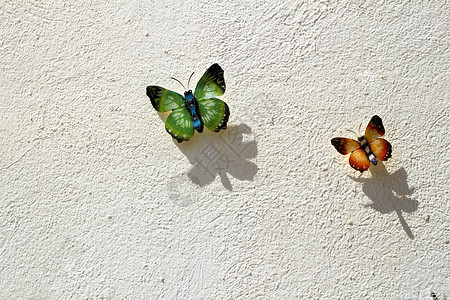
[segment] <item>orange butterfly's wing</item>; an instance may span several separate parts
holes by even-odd
[[[353,168],[361,172],[365,171],[369,168],[370,164],[370,162],[367,156],[367,155],[363,149],[360,148],[354,151],[353,151],[349,158],[349,162],[352,168]]]
[[[381,138],[377,138],[370,141],[369,142],[370,148],[378,160],[385,161],[391,157],[392,147],[390,143],[386,140]]]
[[[346,138],[342,138],[341,137],[337,138],[333,138],[331,141],[332,145],[335,147],[338,152],[344,155],[348,154],[352,152],[360,146],[358,142],[354,140]]]
[[[383,126],[381,118],[379,116],[375,115],[376,116],[373,116],[368,125],[365,132],[365,138],[370,141],[370,140],[383,136],[385,133],[384,126]]]

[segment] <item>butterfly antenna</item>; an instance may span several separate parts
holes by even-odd
[[[189,88],[189,84],[191,79],[195,72],[193,72],[189,78],[188,83],[188,90]]]
[[[173,77],[170,78],[180,83],[183,87],[186,92],[186,89],[182,83],[180,81]]]
[[[349,129],[346,130],[354,134],[357,139],[359,137],[358,134],[351,130],[347,130]]]
[[[359,132],[359,136],[358,137],[362,135],[361,133],[361,129],[362,123],[361,121],[358,131]]]

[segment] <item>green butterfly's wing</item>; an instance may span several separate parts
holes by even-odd
[[[185,103],[184,97],[177,93],[158,86],[148,86],[146,90],[147,95],[150,99],[153,106],[157,111],[161,112],[165,112],[179,108],[184,107]]]
[[[225,91],[226,87],[225,88],[224,72],[222,68],[216,63],[209,68],[201,78],[198,83],[195,89],[195,93],[194,94],[197,100],[206,99],[222,95]]]
[[[210,130],[218,133],[221,129],[226,129],[228,120],[230,114],[228,105],[223,101],[219,99],[215,98],[210,99],[198,100],[198,105],[200,113],[200,117],[203,124]]]
[[[175,139],[180,143],[184,141],[188,141],[194,135],[194,131],[192,119],[190,114],[188,110],[184,107],[179,108],[175,109],[171,112],[166,121],[165,126],[168,133]]]

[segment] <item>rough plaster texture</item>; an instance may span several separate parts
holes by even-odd
[[[448,1],[365,1],[241,2],[183,1],[67,3],[2,0],[0,6],[1,24],[1,110],[0,299],[431,299],[431,291],[440,299],[450,298],[449,219],[450,70],[449,31],[450,11]],[[170,76],[186,81],[192,70],[194,83],[214,61],[224,68],[228,90],[221,98],[229,104],[232,115],[226,132],[197,134],[190,142],[176,144],[164,130],[163,117],[154,112],[144,87],[155,83],[182,93],[182,89]],[[348,167],[348,158],[338,154],[329,142],[333,136],[352,136],[346,129],[356,130],[376,113],[382,117],[394,157],[362,175]]]

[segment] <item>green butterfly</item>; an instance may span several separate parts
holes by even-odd
[[[169,134],[180,143],[183,141],[187,141],[194,136],[194,129],[201,133],[204,125],[210,130],[216,132],[226,128],[229,116],[229,108],[227,104],[221,100],[214,97],[222,95],[225,91],[224,71],[216,62],[208,69],[198,82],[194,94],[191,89],[184,92],[184,97],[177,93],[158,86],[148,86],[146,90],[147,95],[150,99],[153,106],[158,112],[163,112],[172,111],[166,120],[165,127]]]

